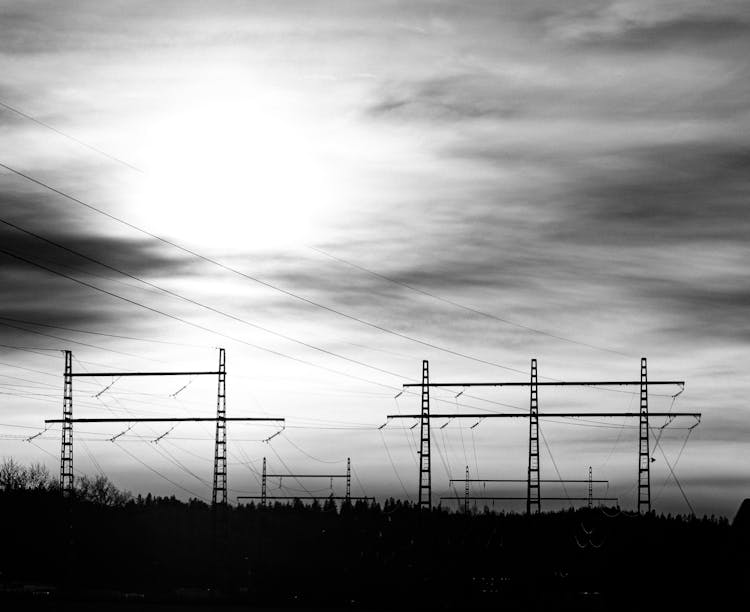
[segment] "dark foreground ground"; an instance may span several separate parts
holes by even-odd
[[[0,491],[0,517],[3,533],[0,549],[0,609],[151,610],[190,610],[207,607],[228,610],[301,609],[441,609],[642,610],[729,606],[745,610],[750,594],[748,521],[736,520],[733,527],[726,519],[629,515],[614,508],[568,511],[529,517],[513,514],[421,512],[400,503],[310,506],[242,507],[215,512],[201,502],[183,503],[173,499],[64,501],[56,491]]]

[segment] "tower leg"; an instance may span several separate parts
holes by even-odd
[[[261,505],[266,507],[267,501],[267,474],[266,459],[264,456],[263,461],[262,469],[261,490]]]
[[[214,471],[213,477],[212,504],[227,505],[227,465],[226,442],[226,366],[225,349],[219,348],[219,364],[217,406],[217,414],[215,444]]]
[[[419,509],[431,509],[431,459],[430,452],[431,448],[430,437],[430,406],[429,381],[429,365],[427,360],[423,360],[422,385],[421,411],[420,430],[420,449],[419,453],[420,459],[419,492]]]
[[[465,489],[464,494],[465,492],[464,503],[464,513],[468,515],[469,509],[470,484],[469,482],[470,474],[469,470],[469,466],[467,464],[465,474]]]
[[[538,409],[537,360],[532,358],[531,363],[530,398],[529,441],[528,470],[527,483],[527,514],[536,513],[540,513],[540,487],[539,464],[539,432]]]
[[[639,461],[638,484],[638,513],[650,512],[651,508],[650,483],[650,464],[651,462],[649,444],[648,388],[647,362],[645,357],[641,359],[640,386],[639,438]]]
[[[351,461],[349,457],[347,459],[346,483],[345,496],[345,503],[349,504],[351,499]]]
[[[72,351],[65,349],[64,354],[65,363],[64,370],[64,394],[60,473],[60,487],[64,496],[72,496],[74,488],[73,459],[73,424],[71,420],[73,416],[72,375]]]

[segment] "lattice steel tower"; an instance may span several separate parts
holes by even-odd
[[[536,514],[541,511],[540,496],[539,451],[539,424],[538,411],[537,360],[532,358],[531,363],[530,398],[529,437],[528,470],[527,491],[527,514],[531,514],[533,510]]]
[[[263,457],[262,473],[261,484],[261,505],[266,507],[267,499],[267,470],[266,459],[267,458]]]
[[[430,423],[429,365],[427,360],[423,360],[422,383],[421,415],[420,424],[420,449],[419,453],[420,465],[419,496],[419,508],[431,509],[431,486]]]
[[[588,475],[588,508],[593,508],[593,477],[592,468],[593,467],[589,466]]]
[[[651,460],[649,448],[649,429],[647,361],[645,357],[641,358],[640,389],[639,434],[639,462],[638,485],[638,512],[650,512],[651,508],[650,483],[650,466]]]
[[[225,349],[219,348],[219,355],[217,410],[214,467],[212,497],[212,505],[227,505],[227,463],[226,440],[226,364]]]
[[[465,470],[464,505],[464,513],[468,515],[469,509],[470,487],[470,477],[469,466],[467,465]]]
[[[73,457],[73,424],[71,420],[73,415],[72,362],[72,351],[65,349],[64,354],[65,365],[64,366],[64,394],[60,474],[60,487],[63,494],[67,496],[72,495],[74,488]]]
[[[347,504],[350,503],[351,497],[351,461],[349,456],[347,459],[346,482],[345,497],[345,501]]]

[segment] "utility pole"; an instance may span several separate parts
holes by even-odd
[[[641,357],[640,380],[640,401],[639,424],[639,460],[638,483],[638,513],[650,512],[651,508],[650,485],[650,467],[651,459],[649,449],[649,425],[647,359]]]
[[[351,498],[351,462],[350,457],[347,457],[346,483],[345,494],[345,499],[346,503],[349,503]]]
[[[73,456],[73,426],[71,420],[73,416],[72,359],[72,351],[64,350],[64,392],[60,473],[60,487],[63,495],[69,497],[73,495],[74,487]]]
[[[351,459],[347,457],[347,468],[346,473],[326,474],[298,474],[292,473],[276,474],[267,472],[267,462],[265,456],[263,459],[261,479],[261,496],[254,495],[238,496],[237,500],[251,500],[260,499],[261,506],[266,506],[268,499],[280,500],[309,499],[313,500],[324,499],[344,500],[346,503],[352,500],[365,499],[375,499],[370,497],[351,497]],[[281,483],[281,479],[318,479],[322,478],[331,480],[331,487],[333,487],[333,479],[345,479],[346,487],[344,496],[336,496],[332,495],[326,496],[267,496],[267,482],[269,478],[278,478]]]
[[[469,509],[470,485],[470,478],[469,467],[467,464],[465,474],[466,474],[464,492],[465,493],[464,498],[464,513],[468,515]]]
[[[531,514],[533,510],[537,514],[541,512],[540,493],[539,452],[539,425],[537,360],[532,358],[531,363],[530,390],[529,435],[528,470],[527,497],[527,515]]]
[[[448,481],[450,487],[454,483],[464,483],[465,491],[465,496],[464,500],[465,508],[469,500],[476,500],[480,499],[489,500],[524,500],[528,501],[528,497],[506,496],[470,496],[469,491],[469,483],[499,483],[503,484],[528,483],[528,479],[496,479],[492,478],[484,479],[473,479],[469,477],[469,470],[467,465],[466,472],[466,478],[462,479],[455,478]],[[594,480],[592,477],[592,471],[589,467],[589,474],[587,479],[542,479],[539,483],[545,483],[564,484],[568,483],[588,485],[588,497],[555,497],[547,496],[540,499],[547,500],[551,500],[588,501],[591,508],[593,500],[601,500],[612,501],[617,498],[594,497],[593,492],[593,484],[608,484],[609,480]],[[439,499],[450,499],[459,500],[457,492],[455,497],[442,497]]]
[[[73,493],[74,480],[73,475],[73,423],[105,423],[174,422],[198,422],[207,421],[216,422],[216,442],[214,462],[214,478],[212,494],[213,505],[227,505],[226,421],[249,421],[284,422],[284,418],[250,417],[226,417],[226,370],[225,351],[222,347],[219,351],[219,371],[161,371],[139,372],[72,372],[72,351],[65,349],[64,391],[63,414],[61,419],[45,419],[45,424],[60,423],[62,428],[61,458],[60,467],[60,486],[64,495],[69,496]],[[213,417],[115,418],[73,418],[73,377],[106,377],[113,378],[132,377],[199,376],[205,375],[218,376],[217,416]]]
[[[490,500],[494,501],[501,500],[512,500],[519,501],[526,500],[526,497],[518,496],[470,496],[468,500]],[[548,497],[546,496],[541,499],[549,501],[587,501],[589,497],[573,497],[569,496],[565,497],[560,496]],[[618,498],[614,497],[594,497],[593,501],[618,501]],[[452,501],[461,500],[455,496],[441,496],[440,500]]]
[[[420,433],[420,447],[419,456],[420,462],[419,499],[419,509],[431,509],[431,457],[430,453],[431,449],[430,436],[430,403],[429,380],[429,364],[427,360],[423,360],[422,377],[421,406]]]
[[[263,457],[262,473],[261,488],[261,505],[266,507],[267,499],[267,470],[266,459],[267,458]]]
[[[225,348],[219,348],[219,355],[216,433],[215,436],[215,451],[212,496],[212,505],[220,505],[225,506],[227,502],[227,463],[226,440],[226,363]]]
[[[469,418],[477,421],[473,427],[488,418],[529,418],[529,457],[527,479],[527,513],[540,511],[542,497],[539,488],[539,418],[639,417],[640,426],[639,449],[638,498],[639,512],[650,511],[650,459],[648,434],[649,416],[672,418],[692,416],[700,424],[702,413],[684,412],[648,412],[648,385],[675,385],[684,389],[685,382],[680,380],[665,380],[647,381],[646,358],[641,358],[641,380],[606,380],[538,381],[536,359],[531,361],[531,380],[527,382],[463,382],[429,383],[428,361],[423,361],[422,383],[407,383],[402,385],[404,389],[422,387],[422,405],[420,414],[389,414],[386,419],[418,419],[421,427],[420,445],[419,508],[429,508],[431,492],[430,454],[430,419],[462,419]],[[558,412],[540,413],[538,409],[538,390],[540,386],[573,387],[641,386],[641,404],[639,412]],[[429,403],[429,388],[434,387],[440,388],[499,387],[524,387],[530,387],[530,409],[528,413],[452,413],[430,414]]]

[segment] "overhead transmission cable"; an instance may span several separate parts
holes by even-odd
[[[133,305],[209,333],[214,334],[241,344],[313,367],[356,380],[398,391],[396,387],[344,372],[318,364],[271,349],[247,341],[209,328],[180,317],[152,307],[87,282],[51,268],[5,249],[0,249],[1,253],[48,272]],[[436,398],[437,401],[450,402],[440,398]],[[394,376],[405,377],[391,372]],[[366,367],[376,368],[373,366],[368,366],[363,363]]]
[[[0,320],[9,321],[29,325],[57,329],[79,333],[119,339],[177,346],[195,348],[207,348],[206,345],[191,344],[143,338],[125,335],[121,335],[74,328],[27,320],[0,316]]]
[[[143,173],[144,171],[137,167],[100,149],[89,144],[55,127],[4,102],[0,101],[0,106],[53,132],[94,152],[136,172]]]
[[[449,354],[477,362],[526,375],[525,371],[473,356],[417,338],[350,314],[308,298],[269,282],[248,274],[212,258],[149,231],[81,200],[42,181],[0,162],[1,167],[29,181],[73,202],[83,206],[114,221],[208,263],[219,267],[227,271],[307,304],[388,334]]]
[[[557,475],[563,489],[564,494],[570,505],[573,506],[573,503],[570,499],[570,497],[559,469],[553,455],[550,447],[541,429],[539,429],[539,433],[541,436]]]
[[[18,231],[100,266],[122,275],[163,293],[232,320],[286,340],[340,359],[399,378],[404,378],[402,375],[344,356],[329,350],[309,343],[249,321],[243,318],[195,300],[146,280],[96,259],[78,251],[19,226],[5,219],[0,218],[0,222]]]
[[[382,431],[383,430],[379,430],[385,451],[394,473],[406,497],[410,502],[411,496],[404,483],[397,469],[392,457],[385,438]]]
[[[316,247],[308,246],[309,249],[329,258],[383,280],[390,282],[431,298],[475,314],[498,321],[502,323],[562,341],[604,352],[612,353],[627,357],[631,356],[623,352],[576,340],[548,332],[519,323],[443,297],[364,267]]]
[[[149,465],[124,447],[121,443],[115,441],[114,444],[129,456],[164,480],[186,492],[196,498],[203,500],[205,502],[209,501],[206,498],[183,486],[166,476],[156,469]]]
[[[343,372],[317,364],[264,347],[217,331],[175,315],[157,309],[120,295],[53,269],[24,257],[4,249],[0,249],[1,253],[21,261],[72,281],[76,283],[160,315],[203,331],[212,334],[249,346],[253,348],[320,369],[361,381],[396,390],[396,387],[373,381],[351,374]]]

